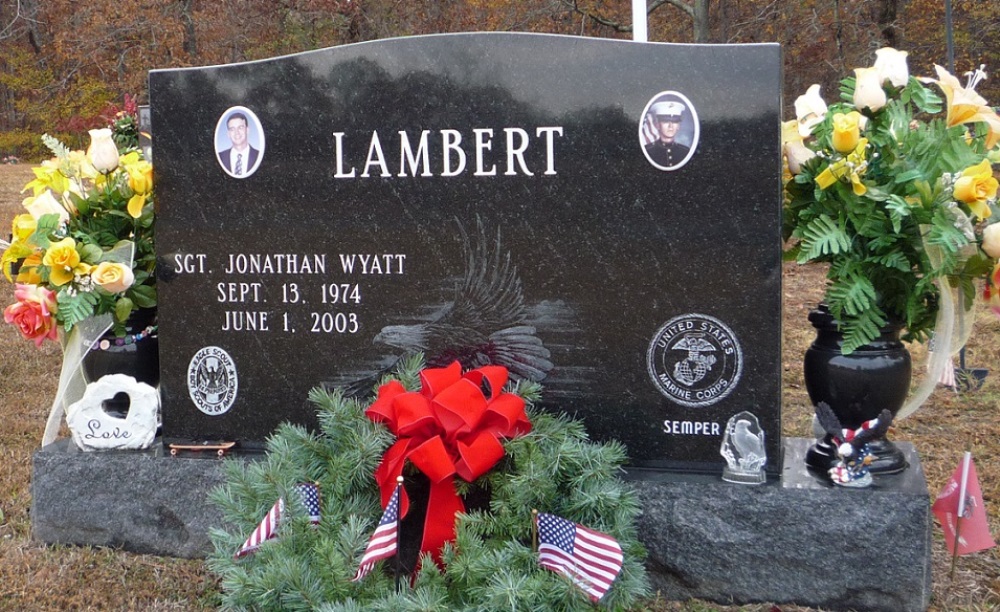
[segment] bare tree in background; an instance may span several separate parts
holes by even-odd
[[[873,7],[874,19],[880,29],[884,46],[898,48],[900,43],[897,26],[898,4],[898,0],[878,0]]]
[[[694,42],[699,43],[709,42],[709,0],[650,0],[647,5],[647,16],[652,14],[665,5],[671,6],[683,12],[692,20]],[[562,0],[564,4],[574,12],[601,25],[609,27],[618,32],[633,32],[633,25],[604,15],[592,9],[581,6],[579,0]]]

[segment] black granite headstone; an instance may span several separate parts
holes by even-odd
[[[780,51],[777,45],[708,46],[651,44],[557,36],[495,33],[431,36],[363,43],[245,64],[151,72],[150,83],[159,210],[161,388],[166,439],[230,439],[257,446],[283,421],[316,423],[307,392],[319,384],[369,392],[380,375],[409,353],[424,351],[431,365],[501,363],[517,377],[543,382],[545,406],[583,418],[593,439],[623,441],[634,464],[652,467],[721,471],[720,446],[729,417],[748,410],[762,422],[771,474],[780,467]]]

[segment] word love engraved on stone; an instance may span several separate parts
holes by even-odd
[[[123,431],[118,427],[114,427],[113,431],[107,431],[101,432],[102,422],[96,419],[91,419],[87,425],[89,433],[84,434],[84,438],[89,440],[94,439],[121,439],[123,440],[131,437],[131,433],[127,431]]]
[[[159,421],[159,395],[155,388],[124,374],[110,374],[88,384],[82,398],[69,406],[66,412],[66,421],[72,435],[73,440],[80,449],[87,451],[119,449],[144,449],[149,447],[154,440]],[[120,394],[128,395],[128,411],[123,419],[105,410],[105,403],[116,398]]]

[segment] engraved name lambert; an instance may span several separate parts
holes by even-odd
[[[346,132],[333,132],[336,163],[334,178],[403,177],[452,177],[465,173],[474,165],[473,176],[497,176],[501,171],[504,176],[533,175],[540,170],[542,175],[557,175],[554,151],[556,137],[563,137],[563,128],[559,126],[536,127],[533,136],[527,130],[517,127],[501,128],[502,136],[490,128],[475,128],[467,135],[456,129],[423,130],[418,137],[412,137],[405,131],[398,131],[398,149],[387,140],[385,145],[377,130],[373,130],[368,141],[367,153],[360,174],[349,158],[360,151],[345,138]],[[530,168],[525,155],[532,147],[544,146],[544,168]],[[440,165],[431,166],[431,149],[440,154]],[[398,153],[398,158],[387,157],[387,153]]]

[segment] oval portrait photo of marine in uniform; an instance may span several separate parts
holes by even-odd
[[[649,162],[658,169],[669,171],[676,170],[685,165],[695,152],[699,140],[700,127],[696,110],[689,100],[681,93],[673,91],[664,91],[655,96],[646,104],[639,127],[639,139],[644,154]]]

